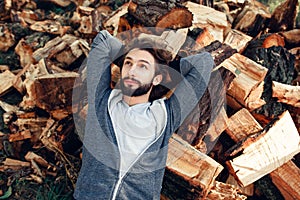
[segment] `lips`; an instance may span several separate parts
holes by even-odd
[[[129,85],[138,85],[139,83],[139,81],[134,79],[126,78],[125,80],[124,78],[124,83],[128,84]]]

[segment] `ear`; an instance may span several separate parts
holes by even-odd
[[[161,74],[159,74],[155,76],[152,82],[154,86],[155,86],[161,83],[161,82],[163,78]]]

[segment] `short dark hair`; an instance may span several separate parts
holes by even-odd
[[[153,86],[152,90],[149,97],[149,101],[151,102],[157,99],[161,98],[167,94],[172,88],[170,88],[171,84],[169,69],[169,64],[172,60],[172,54],[171,52],[166,50],[166,46],[162,43],[156,42],[150,38],[144,37],[142,38],[136,38],[123,47],[121,54],[121,57],[117,59],[116,64],[120,67],[120,71],[122,70],[123,62],[124,64],[125,57],[128,53],[130,50],[135,49],[144,50],[148,52],[154,57],[155,61],[155,75],[157,75],[161,74],[162,76],[162,80],[160,84]]]

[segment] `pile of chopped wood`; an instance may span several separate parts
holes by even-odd
[[[105,29],[122,40],[129,40],[135,37],[151,37],[155,40],[166,41],[173,53],[173,59],[205,51],[211,52],[216,64],[207,89],[199,103],[170,140],[169,152],[161,199],[244,199],[249,198],[300,199],[300,85],[300,29],[295,28],[298,4],[298,0],[286,0],[271,13],[266,6],[254,0],[248,1],[225,0],[220,2],[204,1],[196,2],[179,0],[167,1],[148,1],[144,0],[120,1],[85,0],[87,1],[57,0],[35,1],[31,0],[0,0],[0,151],[1,165],[0,198],[22,199],[24,192],[12,187],[22,180],[43,184],[49,177],[58,183],[62,176],[67,177],[66,183],[74,187],[80,166],[81,141],[78,135],[80,131],[74,124],[84,120],[87,108],[85,89],[74,103],[73,88],[84,88],[85,76],[84,61],[88,54],[92,40],[99,30]],[[112,66],[114,83],[118,77],[118,67]],[[78,119],[73,117],[73,113],[77,114]]]

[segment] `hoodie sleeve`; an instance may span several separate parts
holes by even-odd
[[[94,39],[88,56],[87,65],[87,79],[88,99],[89,105],[93,104],[97,101],[109,90],[111,90],[110,86],[111,76],[111,70],[110,66],[114,59],[118,56],[119,52],[122,47],[122,43],[118,39],[113,37],[108,31],[104,30],[100,31]]]
[[[207,87],[208,83],[210,79],[211,72],[214,66],[214,62],[212,57],[209,52],[205,52],[190,56],[180,59],[180,72],[183,79],[181,81],[177,86],[173,94],[170,98],[170,106],[173,113],[174,121],[174,131],[178,128],[187,116],[195,107],[204,93]]]

